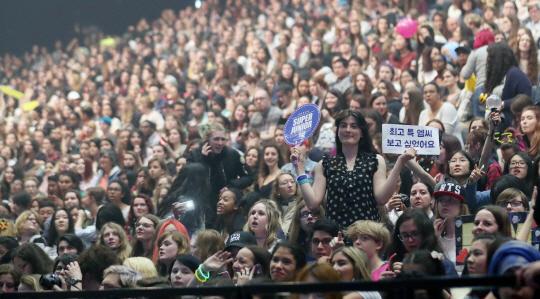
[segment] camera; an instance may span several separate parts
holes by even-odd
[[[49,290],[53,289],[53,286],[56,285],[62,288],[62,284],[58,274],[54,274],[50,273],[51,274],[46,274],[42,275],[39,281],[39,283],[45,290]]]

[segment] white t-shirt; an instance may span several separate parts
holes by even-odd
[[[461,135],[462,130],[461,125],[456,108],[450,103],[444,102],[437,114],[434,118],[440,120],[443,124],[445,129],[445,133],[449,135],[454,135],[460,142],[463,147],[462,133]],[[419,125],[424,126],[428,123],[429,119],[429,108],[423,110],[420,114],[419,119]]]

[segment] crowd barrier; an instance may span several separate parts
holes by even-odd
[[[41,298],[137,298],[143,297],[156,298],[164,298],[189,295],[194,296],[232,296],[237,299],[247,299],[257,294],[292,293],[327,293],[349,291],[378,291],[390,293],[388,298],[395,298],[399,293],[413,289],[446,289],[464,287],[508,287],[515,286],[517,278],[513,275],[508,276],[490,276],[459,278],[435,277],[424,279],[398,279],[375,282],[328,282],[293,284],[264,284],[220,287],[208,286],[193,288],[165,288],[121,289],[97,291],[82,291],[60,292],[47,291],[41,292],[0,292],[0,299]]]

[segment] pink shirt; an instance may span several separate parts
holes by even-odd
[[[386,271],[387,271],[389,264],[385,264],[372,273],[372,281],[379,281],[380,279],[381,274]]]

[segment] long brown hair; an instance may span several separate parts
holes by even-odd
[[[530,141],[527,135],[523,134],[523,140],[525,144],[528,148],[525,152],[531,157],[537,157],[540,153],[540,109],[535,106],[527,106],[522,111],[523,114],[526,111],[531,111],[535,114],[536,120],[536,124],[535,133]],[[519,132],[523,133],[520,123],[518,130]]]
[[[525,30],[530,39],[530,44],[528,52],[527,65],[526,70],[523,70],[527,75],[531,81],[532,85],[535,86],[537,82],[539,70],[538,65],[537,49],[533,35],[530,29],[526,28],[521,28]],[[519,49],[519,44],[520,38],[517,41],[517,46],[515,50],[516,59],[519,63],[521,59],[521,52]]]
[[[422,92],[418,87],[414,87],[405,91],[409,96],[409,103],[408,108],[405,113],[404,124],[414,125],[418,125],[419,117],[421,111],[425,109]]]

